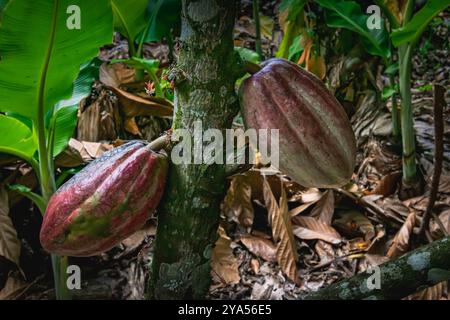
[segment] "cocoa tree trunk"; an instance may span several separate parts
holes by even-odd
[[[148,289],[148,297],[158,299],[204,298],[210,283],[210,256],[217,234],[220,210],[220,204],[225,192],[225,165],[187,164],[172,164],[165,195],[159,213],[159,218],[151,276]],[[233,30],[235,19],[236,1],[224,0],[182,0],[182,30],[180,55],[176,67],[171,71],[175,78],[175,109],[173,129],[187,129],[193,134],[194,122],[200,120],[204,130],[211,128],[223,130],[231,127],[233,117],[237,114],[239,108],[235,90],[236,79],[241,75],[240,62],[234,53]]]

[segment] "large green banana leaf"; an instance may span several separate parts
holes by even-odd
[[[279,11],[282,12],[286,12],[288,13],[287,18],[289,21],[294,21],[303,9],[307,2],[307,0],[282,0],[280,4]]]
[[[145,42],[160,41],[165,37],[168,37],[170,34],[172,29],[176,29],[181,23],[181,1],[177,0],[150,0],[150,1],[147,7],[147,19],[149,24],[145,30],[147,33],[145,37]]]
[[[113,10],[114,18],[114,26],[116,30],[128,39],[130,43],[134,43],[138,34],[145,28],[146,24],[145,14],[147,5],[148,5],[148,0],[111,0]]]
[[[91,61],[82,65],[80,72],[74,83],[72,96],[69,99],[58,102],[55,108],[55,119],[54,136],[53,155],[56,156],[64,150],[73,134],[77,124],[77,120],[78,104],[80,101],[91,93],[92,84],[94,80],[99,78],[99,70],[102,63],[100,59],[96,58]]]
[[[450,0],[428,0],[424,7],[416,13],[410,21],[403,27],[394,31],[391,36],[392,41],[395,46],[399,46],[405,43],[417,41],[425,30],[428,25],[434,17],[444,10],[450,6]]]
[[[3,14],[3,19],[0,31],[0,111],[18,113],[37,121],[38,117],[42,117],[59,101],[71,96],[73,89],[73,83],[79,72],[81,65],[98,54],[98,47],[111,42],[113,25],[112,11],[109,0],[11,0]],[[68,8],[73,5],[80,7],[81,29],[70,29],[68,23],[73,13]]]
[[[102,62],[97,57],[91,61],[82,65],[80,72],[77,78],[74,82],[72,95],[69,99],[63,100],[58,102],[53,113],[48,112],[46,122],[51,124],[54,119],[54,129],[53,156],[56,156],[64,150],[68,142],[72,136],[77,124],[77,119],[78,103],[84,98],[90,94],[92,84],[99,76],[99,68]],[[6,116],[0,115],[0,132],[6,132],[6,136],[0,136],[0,152],[12,154],[23,158],[29,161],[37,149],[37,138],[32,131],[32,123],[30,119],[19,114],[8,112]],[[9,130],[15,130],[10,133]]]
[[[0,147],[0,153],[12,154],[28,161],[32,159],[37,147],[35,136],[30,128],[19,120],[18,119],[0,114],[0,130],[1,134]]]
[[[326,9],[326,21],[328,26],[338,28],[344,28],[355,32],[361,36],[362,45],[368,53],[386,58],[390,57],[389,42],[389,36],[383,22],[381,29],[368,30],[367,23],[368,15],[363,13],[359,4],[353,1],[331,0],[315,0],[322,7]]]

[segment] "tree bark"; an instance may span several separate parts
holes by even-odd
[[[220,205],[225,192],[225,165],[217,164],[176,164],[172,162],[165,195],[159,213],[159,219],[153,259],[151,277],[149,281],[148,297],[158,299],[184,299],[189,298],[200,299],[205,297],[210,285],[210,255],[216,239],[220,212]],[[180,55],[176,66],[171,73],[175,78],[175,107],[173,129],[188,129],[193,136],[195,121],[202,121],[203,130],[212,128],[222,130],[231,127],[232,120],[239,110],[238,101],[235,92],[235,82],[241,74],[241,64],[234,52],[233,33],[235,19],[236,1],[224,0],[182,0],[182,30]],[[199,139],[196,135],[193,139],[193,144]]]
[[[379,289],[371,287],[375,273],[364,272],[353,277],[339,282],[316,292],[306,296],[305,299],[312,300],[350,300],[373,299],[401,299],[417,291],[418,288],[431,286],[442,281],[449,280],[445,278],[449,275],[450,265],[450,237],[446,237],[409,253],[396,260],[388,262],[379,266],[380,276],[380,284]]]

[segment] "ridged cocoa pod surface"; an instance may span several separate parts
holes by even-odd
[[[287,174],[297,182],[306,187],[321,187],[325,188],[341,186],[348,182],[352,175],[355,166],[356,148],[355,137],[348,118],[343,108],[333,95],[318,78],[295,64],[283,59],[271,59],[262,64],[262,69],[243,81],[240,90],[241,111],[247,128],[262,129],[279,129],[279,166],[281,171]]]
[[[106,153],[91,163],[62,186],[51,198],[45,213],[40,235],[41,244],[47,251],[54,254],[72,256],[92,256],[110,249],[141,228],[154,211],[159,203],[163,193],[168,169],[168,161],[166,156],[153,151],[140,142],[131,142]]]

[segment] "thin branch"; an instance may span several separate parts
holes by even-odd
[[[369,201],[357,196],[352,193],[340,188],[335,189],[335,190],[351,199],[352,200],[357,204],[362,206],[373,214],[387,219],[387,214],[379,207]]]
[[[435,84],[434,89],[434,115],[435,137],[435,154],[434,169],[429,199],[426,210],[424,215],[419,233],[419,235],[423,235],[426,230],[428,230],[430,221],[432,215],[435,202],[437,198],[441,173],[442,173],[442,166],[444,149],[443,138],[444,131],[443,112],[443,108],[445,104],[445,89],[442,85]],[[444,234],[445,235],[449,235],[438,218],[436,221]]]

